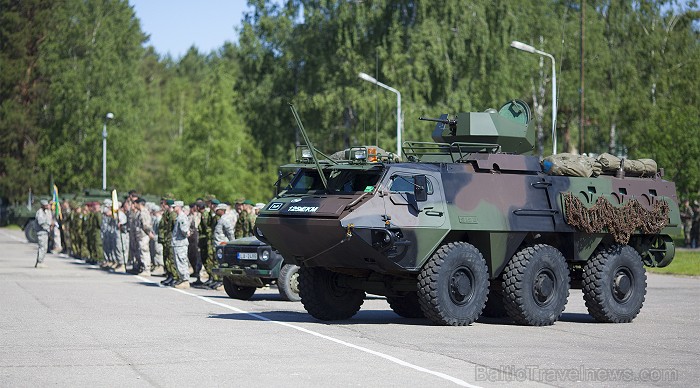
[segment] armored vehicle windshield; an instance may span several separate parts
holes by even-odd
[[[352,166],[334,166],[331,168],[325,168],[323,172],[328,183],[328,191],[325,190],[323,183],[317,170],[309,168],[303,168],[299,169],[287,189],[285,194],[351,194],[368,191],[372,191],[382,175],[383,169],[381,165],[375,165],[370,168],[359,168]]]

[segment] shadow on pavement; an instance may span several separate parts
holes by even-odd
[[[209,316],[209,318],[247,321],[262,320],[259,317],[273,321],[292,323],[314,323],[338,326],[364,324],[393,324],[421,326],[430,325],[430,322],[426,319],[417,319],[403,318],[398,316],[390,310],[382,311],[373,310],[363,311],[362,310],[350,319],[333,321],[322,321],[314,318],[306,312],[288,311],[272,311],[244,313],[218,314]]]

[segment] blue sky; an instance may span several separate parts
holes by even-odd
[[[193,44],[198,48],[200,52],[206,53],[219,48],[227,41],[237,41],[237,29],[240,25],[244,13],[247,9],[247,0],[241,0],[129,0],[141,22],[141,29],[151,37],[147,44],[155,47],[157,52],[163,55],[169,53],[176,59],[184,55]]]

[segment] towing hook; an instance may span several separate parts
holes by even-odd
[[[354,224],[350,223],[347,227],[345,241],[349,240],[353,235]]]

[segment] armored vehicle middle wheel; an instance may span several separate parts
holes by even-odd
[[[415,291],[414,292],[410,292],[403,296],[397,297],[386,297],[387,301],[394,312],[400,316],[407,318],[421,318],[425,317],[421,309],[417,294]]]
[[[281,269],[277,282],[278,290],[281,296],[287,300],[296,302],[301,300],[299,293],[299,286],[298,275],[299,267],[291,264],[284,264]]]
[[[318,319],[323,320],[337,320],[348,319],[357,313],[364,301],[365,291],[349,288],[338,284],[338,274],[324,268],[316,267],[301,267],[299,270],[299,292],[302,303],[309,314]]]
[[[468,325],[478,319],[485,305],[488,294],[489,277],[486,263],[482,255],[473,245],[463,242],[447,243],[438,249],[423,267],[418,277],[418,298],[425,316],[438,325],[460,326]]]
[[[618,323],[631,322],[639,313],[645,300],[646,288],[646,274],[640,255],[632,247],[625,245],[613,245],[613,246],[601,249],[587,263],[584,268],[583,283],[584,300],[590,314],[599,322]]]
[[[257,287],[243,286],[236,285],[230,277],[224,277],[223,280],[224,288],[229,297],[233,299],[247,300],[251,298],[254,294]]]
[[[504,270],[503,279],[504,306],[509,316],[517,323],[523,325],[538,326],[551,325],[558,319],[565,307],[569,293],[569,269],[564,257],[559,250],[549,245],[539,244],[524,248],[515,254]]]

